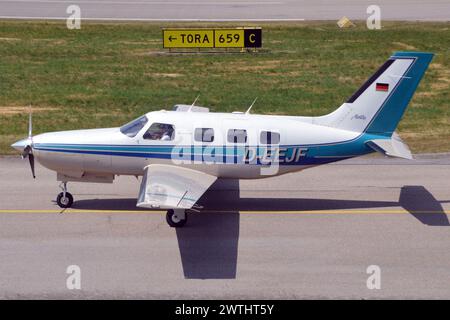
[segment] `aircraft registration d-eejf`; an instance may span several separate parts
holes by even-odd
[[[396,52],[343,104],[331,114],[315,117],[259,115],[248,112],[214,113],[205,108],[193,105],[176,105],[173,111],[150,112],[119,128],[80,130],[47,133],[31,136],[31,113],[28,138],[15,143],[11,146],[21,152],[24,158],[28,156],[34,178],[34,157],[44,166],[57,172],[57,180],[62,182],[62,191],[57,198],[57,204],[63,208],[72,207],[73,197],[67,190],[67,181],[112,183],[116,175],[143,176],[137,202],[137,207],[167,209],[167,223],[173,227],[182,227],[187,221],[186,210],[199,210],[197,201],[218,178],[252,179],[270,177],[363,155],[377,151],[387,156],[412,159],[411,151],[394,132],[434,54],[414,52]]]

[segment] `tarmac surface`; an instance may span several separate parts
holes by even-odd
[[[105,20],[133,20],[154,21],[169,20],[174,21],[197,20],[214,21],[265,20],[269,21],[274,20],[284,21],[295,20],[337,20],[344,16],[354,19],[366,20],[369,15],[367,11],[368,6],[374,4],[373,0],[256,0],[229,1],[221,0],[171,0],[167,1],[157,0],[81,0],[77,1],[67,0],[0,0],[0,18],[37,19],[65,19],[72,14],[67,12],[68,6],[74,4],[80,6],[82,19]],[[416,0],[379,0],[374,2],[381,8],[381,20],[400,20],[445,21],[450,20],[450,0],[432,0],[428,1]]]
[[[205,207],[203,212],[190,215],[186,227],[176,230],[166,225],[164,212],[139,210],[135,206],[139,183],[134,177],[118,177],[114,184],[95,184],[69,183],[69,189],[76,199],[73,208],[62,211],[53,201],[59,191],[56,174],[38,165],[36,169],[37,178],[33,181],[27,161],[10,157],[0,158],[0,298],[165,298],[169,299],[188,298],[265,298],[282,299],[317,298],[450,298],[450,155],[423,156],[414,161],[368,158],[357,159],[310,169],[302,172],[263,180],[239,181],[220,181],[199,200]],[[81,290],[69,290],[66,286],[68,265],[78,265],[81,270]],[[380,267],[381,289],[367,289],[367,268],[373,265]]]

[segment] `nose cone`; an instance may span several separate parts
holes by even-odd
[[[11,147],[15,149],[20,152],[23,152],[27,146],[31,145],[31,139],[27,138],[25,139],[23,139],[12,144]]]

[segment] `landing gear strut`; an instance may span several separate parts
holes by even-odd
[[[187,220],[187,215],[185,210],[183,209],[170,209],[169,211],[168,209],[166,216],[166,220],[170,227],[179,228],[183,227],[186,224]]]
[[[57,197],[56,201],[59,207],[64,208],[69,208],[72,206],[73,202],[73,196],[68,192],[67,191],[67,182],[63,182],[60,186],[63,191],[64,192],[59,193]]]

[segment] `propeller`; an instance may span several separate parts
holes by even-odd
[[[24,158],[28,157],[32,173],[33,178],[37,178],[35,176],[34,156],[32,152],[32,148],[29,144],[24,150],[24,151],[22,155],[23,160]]]
[[[33,147],[32,126],[32,120],[31,105],[30,107],[29,119],[28,134],[28,138],[26,139],[21,140],[13,144],[12,145],[13,148],[22,152],[22,159],[24,159],[28,157],[30,165],[33,178],[35,178],[35,164],[33,152]]]

